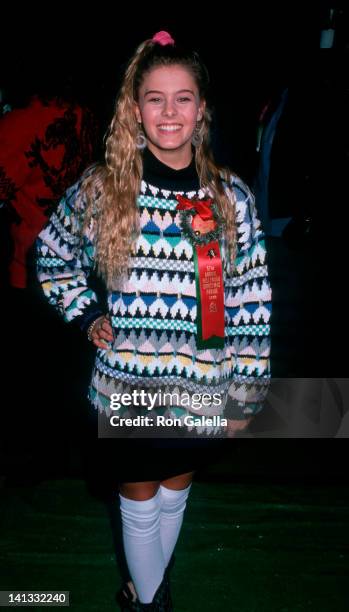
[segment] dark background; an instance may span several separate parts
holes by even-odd
[[[286,3],[256,5],[251,2],[222,4],[205,9],[201,6],[180,4],[173,7],[115,4],[101,2],[89,9],[72,4],[59,3],[53,11],[50,5],[39,8],[35,5],[16,7],[7,6],[3,12],[3,30],[0,44],[1,48],[2,73],[12,86],[33,89],[36,82],[58,83],[69,77],[76,92],[93,105],[106,127],[111,117],[114,100],[125,64],[140,42],[162,29],[168,30],[175,39],[188,42],[199,51],[210,71],[217,130],[219,134],[218,157],[245,177],[250,177],[253,169],[256,123],[262,106],[275,91],[286,85],[301,87],[316,76],[319,53],[320,32],[326,21],[328,9],[334,3]],[[338,13],[333,67],[335,71],[348,43],[347,24],[348,14],[338,4]]]

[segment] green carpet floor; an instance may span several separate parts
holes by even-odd
[[[176,562],[172,574],[173,596],[176,612],[229,610],[243,612],[349,611],[348,582],[348,515],[349,497],[347,488],[341,486],[210,483],[199,481],[193,485],[183,527],[176,551]],[[119,582],[109,521],[104,504],[88,495],[84,482],[77,480],[51,480],[29,487],[3,487],[0,491],[1,511],[0,590],[70,590],[71,610],[105,612],[117,609],[114,595]]]

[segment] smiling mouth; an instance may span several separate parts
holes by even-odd
[[[165,132],[167,133],[171,133],[179,131],[182,127],[181,125],[176,124],[174,125],[159,125],[158,127],[159,131]]]

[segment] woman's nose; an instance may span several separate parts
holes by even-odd
[[[171,101],[166,101],[163,109],[163,113],[167,116],[173,116],[175,113],[176,115],[176,109],[174,103]]]

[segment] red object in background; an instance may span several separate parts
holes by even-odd
[[[0,201],[11,208],[13,214],[10,229],[13,245],[13,251],[9,267],[9,282],[13,287],[26,288],[28,279],[27,260],[28,253],[55,206],[67,188],[72,185],[93,160],[97,131],[95,122],[90,111],[72,103],[53,100],[45,103],[35,96],[26,108],[16,109],[3,116],[0,120]]]

